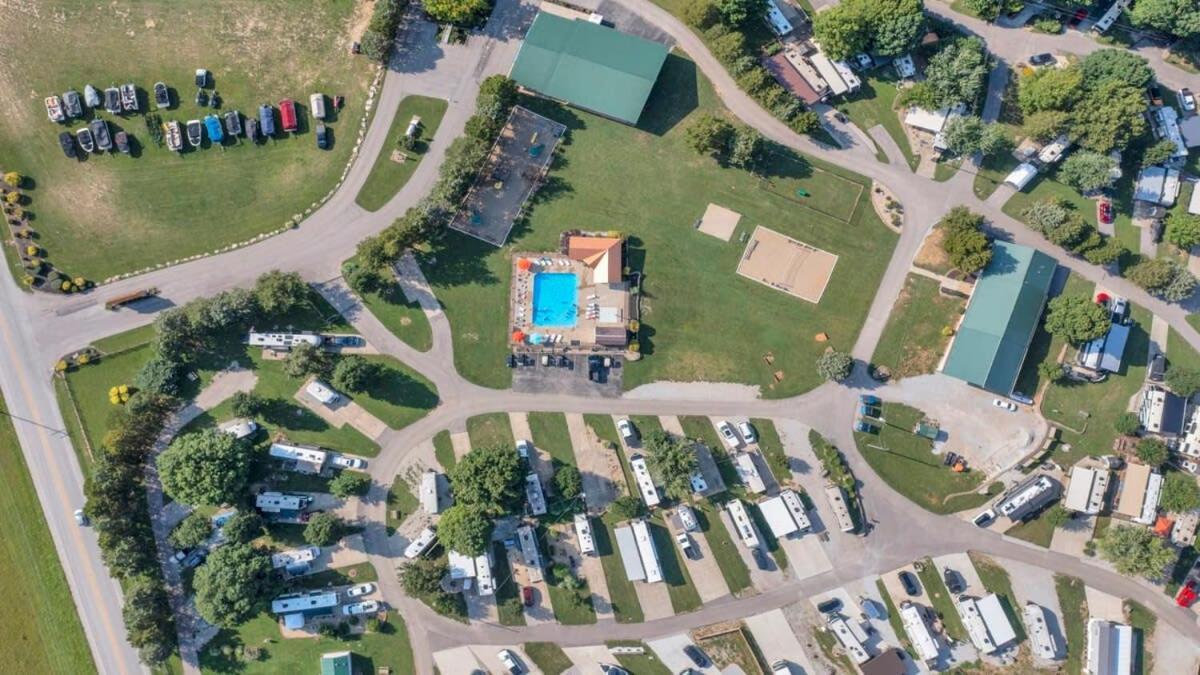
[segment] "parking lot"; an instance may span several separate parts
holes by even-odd
[[[554,394],[569,396],[582,396],[616,398],[622,394],[622,376],[624,369],[620,357],[612,358],[612,367],[603,369],[599,382],[589,379],[588,354],[566,354],[546,352],[545,354],[534,353],[525,355],[524,361],[518,357],[513,370],[513,390],[521,393]],[[542,356],[546,357],[547,366],[542,364]]]

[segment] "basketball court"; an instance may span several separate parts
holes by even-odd
[[[819,303],[839,257],[767,228],[758,225],[749,241],[736,271],[740,275],[812,303]]]
[[[741,214],[716,204],[709,203],[697,227],[701,232],[725,241],[730,240],[741,218]]]

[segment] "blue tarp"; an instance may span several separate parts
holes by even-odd
[[[213,143],[220,143],[223,139],[223,129],[220,119],[215,115],[209,115],[204,118],[204,122],[210,139]]]
[[[1099,365],[1099,369],[1113,373],[1119,372],[1123,358],[1123,355],[1131,329],[1130,324],[1121,324],[1113,323],[1104,342],[1104,346]]]

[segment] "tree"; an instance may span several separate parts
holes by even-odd
[[[721,160],[727,155],[735,133],[733,125],[720,116],[709,113],[701,113],[690,123],[685,132],[685,137],[689,146],[698,153],[708,155]]]
[[[130,644],[138,648],[140,657],[146,664],[159,664],[170,657],[176,644],[176,632],[168,596],[162,582],[153,576],[140,575],[130,579],[124,586],[124,601],[122,615]]]
[[[311,516],[303,532],[303,537],[306,542],[315,546],[332,546],[342,537],[345,531],[345,527],[341,519],[332,512],[320,512]]]
[[[1136,88],[1112,79],[1090,93],[1084,101],[1074,109],[1073,129],[1081,146],[1099,153],[1107,153],[1114,149],[1126,147],[1132,139],[1145,133],[1146,123],[1143,115],[1145,104],[1141,88]]]
[[[752,19],[756,19],[764,15],[767,10],[767,0],[716,0],[716,7],[725,24],[732,26],[738,26]]]
[[[756,168],[762,160],[766,147],[765,138],[755,129],[743,126],[736,129],[732,145],[729,152],[729,163],[733,166],[749,170]]]
[[[302,378],[311,375],[322,378],[328,377],[331,370],[331,361],[328,353],[321,349],[308,343],[300,343],[293,347],[283,363],[283,371],[291,377]]]
[[[221,627],[232,628],[252,617],[258,610],[262,601],[270,595],[274,589],[270,557],[246,544],[230,544],[216,548],[208,557],[206,563],[197,569],[193,582],[196,608],[201,616],[208,622]]]
[[[231,435],[216,429],[206,429],[176,438],[166,450],[159,455],[156,461],[165,492],[179,502],[196,506],[217,505],[236,502],[241,499],[246,490],[251,459],[251,453],[247,445],[237,440]]]
[[[1050,507],[1042,517],[1050,525],[1054,528],[1059,528],[1065,526],[1072,518],[1072,514],[1060,502]]]
[[[1167,258],[1143,259],[1128,269],[1125,275],[1128,279],[1151,293],[1171,302],[1178,302],[1190,296],[1196,287],[1196,278],[1176,260]]]
[[[1126,436],[1135,436],[1140,427],[1140,421],[1136,413],[1126,412],[1120,414],[1114,421],[1114,429],[1120,434]]]
[[[1196,246],[1200,246],[1200,216],[1184,213],[1181,209],[1170,213],[1167,218],[1167,225],[1165,235],[1166,240],[1184,250],[1189,250]]]
[[[178,550],[192,549],[205,542],[211,534],[212,528],[211,522],[208,517],[197,511],[190,514],[173,529],[169,536],[170,545]]]
[[[335,478],[330,481],[329,486],[330,492],[334,495],[340,498],[347,498],[353,496],[365,494],[369,489],[371,482],[370,478],[366,475],[361,473],[349,471],[342,471]]]
[[[165,360],[160,357],[156,356],[143,364],[134,379],[134,385],[140,390],[171,396],[177,395],[179,391],[179,366],[176,362]]]
[[[1161,299],[1171,302],[1181,302],[1191,297],[1197,287],[1197,279],[1191,272],[1180,264],[1176,263],[1175,268],[1175,273],[1168,285],[1156,293]]]
[[[716,4],[711,0],[695,0],[690,2],[683,8],[682,17],[685,23],[700,31],[705,31],[722,20],[722,15],[718,12]]]
[[[1063,339],[1073,344],[1081,344],[1105,335],[1109,329],[1111,323],[1110,314],[1105,307],[1082,295],[1062,295],[1049,301],[1045,321],[1045,328],[1050,334]]]
[[[1200,391],[1200,370],[1179,366],[1171,366],[1167,371],[1165,379],[1167,385],[1172,391],[1180,396],[1189,397]]]
[[[457,503],[443,512],[438,522],[438,538],[444,547],[465,555],[476,556],[483,554],[489,545],[493,526],[493,519],[480,508],[472,505]]]
[[[264,531],[264,524],[262,518],[257,512],[250,510],[242,510],[229,519],[223,527],[223,532],[227,541],[236,544],[248,543],[262,535]]]
[[[1125,49],[1107,48],[1093,52],[1085,57],[1080,64],[1083,81],[1089,89],[1100,89],[1113,82],[1141,91],[1155,78],[1146,58]]]
[[[155,354],[160,360],[176,363],[188,362],[192,356],[201,349],[202,339],[184,308],[174,308],[161,313],[155,321],[155,337],[153,344]]]
[[[928,60],[925,76],[927,82],[935,94],[938,106],[949,106],[961,103],[971,105],[981,98],[989,71],[985,46],[982,40],[976,37],[956,39]]]
[[[358,355],[348,355],[340,358],[333,370],[332,380],[335,387],[351,392],[362,392],[366,391],[378,382],[383,373],[383,366]]]
[[[817,366],[818,374],[827,381],[841,381],[846,379],[851,373],[853,366],[853,358],[848,354],[831,349],[827,349],[817,360]]]
[[[1030,137],[1039,142],[1049,142],[1068,130],[1070,123],[1070,113],[1059,110],[1045,110],[1026,116],[1024,130]]]
[[[569,465],[563,465],[556,469],[554,475],[554,483],[557,491],[563,498],[570,499],[574,499],[582,494],[582,480],[580,472],[575,466]]]
[[[994,123],[986,123],[976,116],[959,116],[950,120],[943,131],[943,135],[947,148],[952,152],[959,155],[968,155],[978,152],[985,156],[991,156],[1002,152],[1010,145],[1010,141],[1002,127]]]
[[[994,21],[1002,14],[1007,14],[1020,11],[1024,4],[1022,0],[964,0],[964,6],[978,17],[990,22]]]
[[[261,309],[268,314],[275,315],[284,314],[309,301],[309,287],[297,273],[285,273],[277,270],[273,270],[263,274],[257,279],[254,292]]]
[[[445,562],[434,559],[421,558],[401,566],[399,573],[400,580],[406,594],[422,598],[431,596],[442,592],[441,579],[449,573]]]
[[[497,516],[515,510],[523,499],[524,471],[520,458],[512,448],[502,445],[476,447],[461,458],[450,472],[450,479],[455,499],[458,504],[477,506],[490,516]]]
[[[1169,453],[1166,444],[1162,441],[1156,438],[1147,437],[1140,440],[1136,448],[1136,455],[1144,463],[1153,467],[1157,467],[1166,461]]]
[[[942,246],[949,258],[952,265],[966,274],[974,274],[984,269],[990,261],[992,256],[992,242],[984,233],[977,229],[963,229],[948,230],[942,240]]]
[[[424,0],[423,5],[427,14],[437,22],[459,25],[469,24],[489,11],[490,3],[486,0]]]
[[[1101,242],[1098,246],[1080,249],[1084,258],[1090,263],[1097,265],[1107,265],[1117,261],[1128,253],[1128,251],[1123,244],[1114,237],[1103,237]]]
[[[1172,159],[1178,147],[1171,141],[1167,139],[1163,139],[1145,149],[1140,162],[1143,167],[1166,163]]]
[[[1023,115],[1032,115],[1039,112],[1056,111],[1069,111],[1078,103],[1084,93],[1082,70],[1077,65],[1064,68],[1042,68],[1020,78],[1018,90],[1018,105]]]
[[[831,58],[840,60],[848,58],[857,53],[868,50],[870,43],[869,26],[867,26],[858,2],[842,2],[813,17],[813,33],[816,41],[820,43],[823,52]]]
[[[1054,383],[1060,381],[1065,376],[1065,372],[1061,364],[1055,361],[1048,361],[1038,364],[1038,375],[1049,382]]]
[[[816,15],[812,21],[815,39],[830,58],[842,60],[860,52],[871,52],[886,56],[895,56],[911,51],[924,33],[926,23],[921,0],[846,0]]]
[[[640,517],[644,512],[644,506],[642,501],[635,497],[628,495],[622,495],[613,501],[609,508],[609,512],[613,515],[618,522],[629,520]]]
[[[1185,513],[1200,508],[1200,488],[1194,476],[1177,471],[1172,471],[1166,475],[1162,487],[1160,502],[1160,506],[1169,513]]]
[[[1105,532],[1098,542],[1097,548],[1103,558],[1114,564],[1119,573],[1131,576],[1138,575],[1153,579],[1160,578],[1168,566],[1174,562],[1176,554],[1163,540],[1155,536],[1150,529],[1142,527],[1113,524]]]
[[[1036,201],[1022,212],[1022,218],[1033,228],[1043,234],[1060,226],[1065,222],[1070,214],[1064,203],[1056,199],[1051,198]]]
[[[239,391],[234,393],[231,399],[231,411],[236,417],[253,418],[265,412],[269,404],[268,400],[262,396],[254,392]]]
[[[688,500],[692,493],[691,478],[698,470],[698,462],[697,455],[690,446],[661,430],[655,430],[646,434],[643,440],[643,445],[647,451],[649,464],[661,480],[666,494],[670,498],[681,501]]]
[[[1129,12],[1131,21],[1136,25],[1150,28],[1185,38],[1200,35],[1200,8],[1194,0],[1139,0]]]
[[[1107,155],[1086,151],[1081,151],[1069,155],[1063,162],[1058,171],[1058,176],[1060,180],[1083,193],[1094,192],[1108,187],[1115,180],[1114,171],[1117,167],[1116,161]]]

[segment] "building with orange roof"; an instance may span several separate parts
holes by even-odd
[[[569,258],[579,261],[592,270],[592,283],[597,284],[621,283],[623,266],[622,253],[622,239],[615,237],[600,237],[581,235],[572,235],[567,238],[567,254]]]

